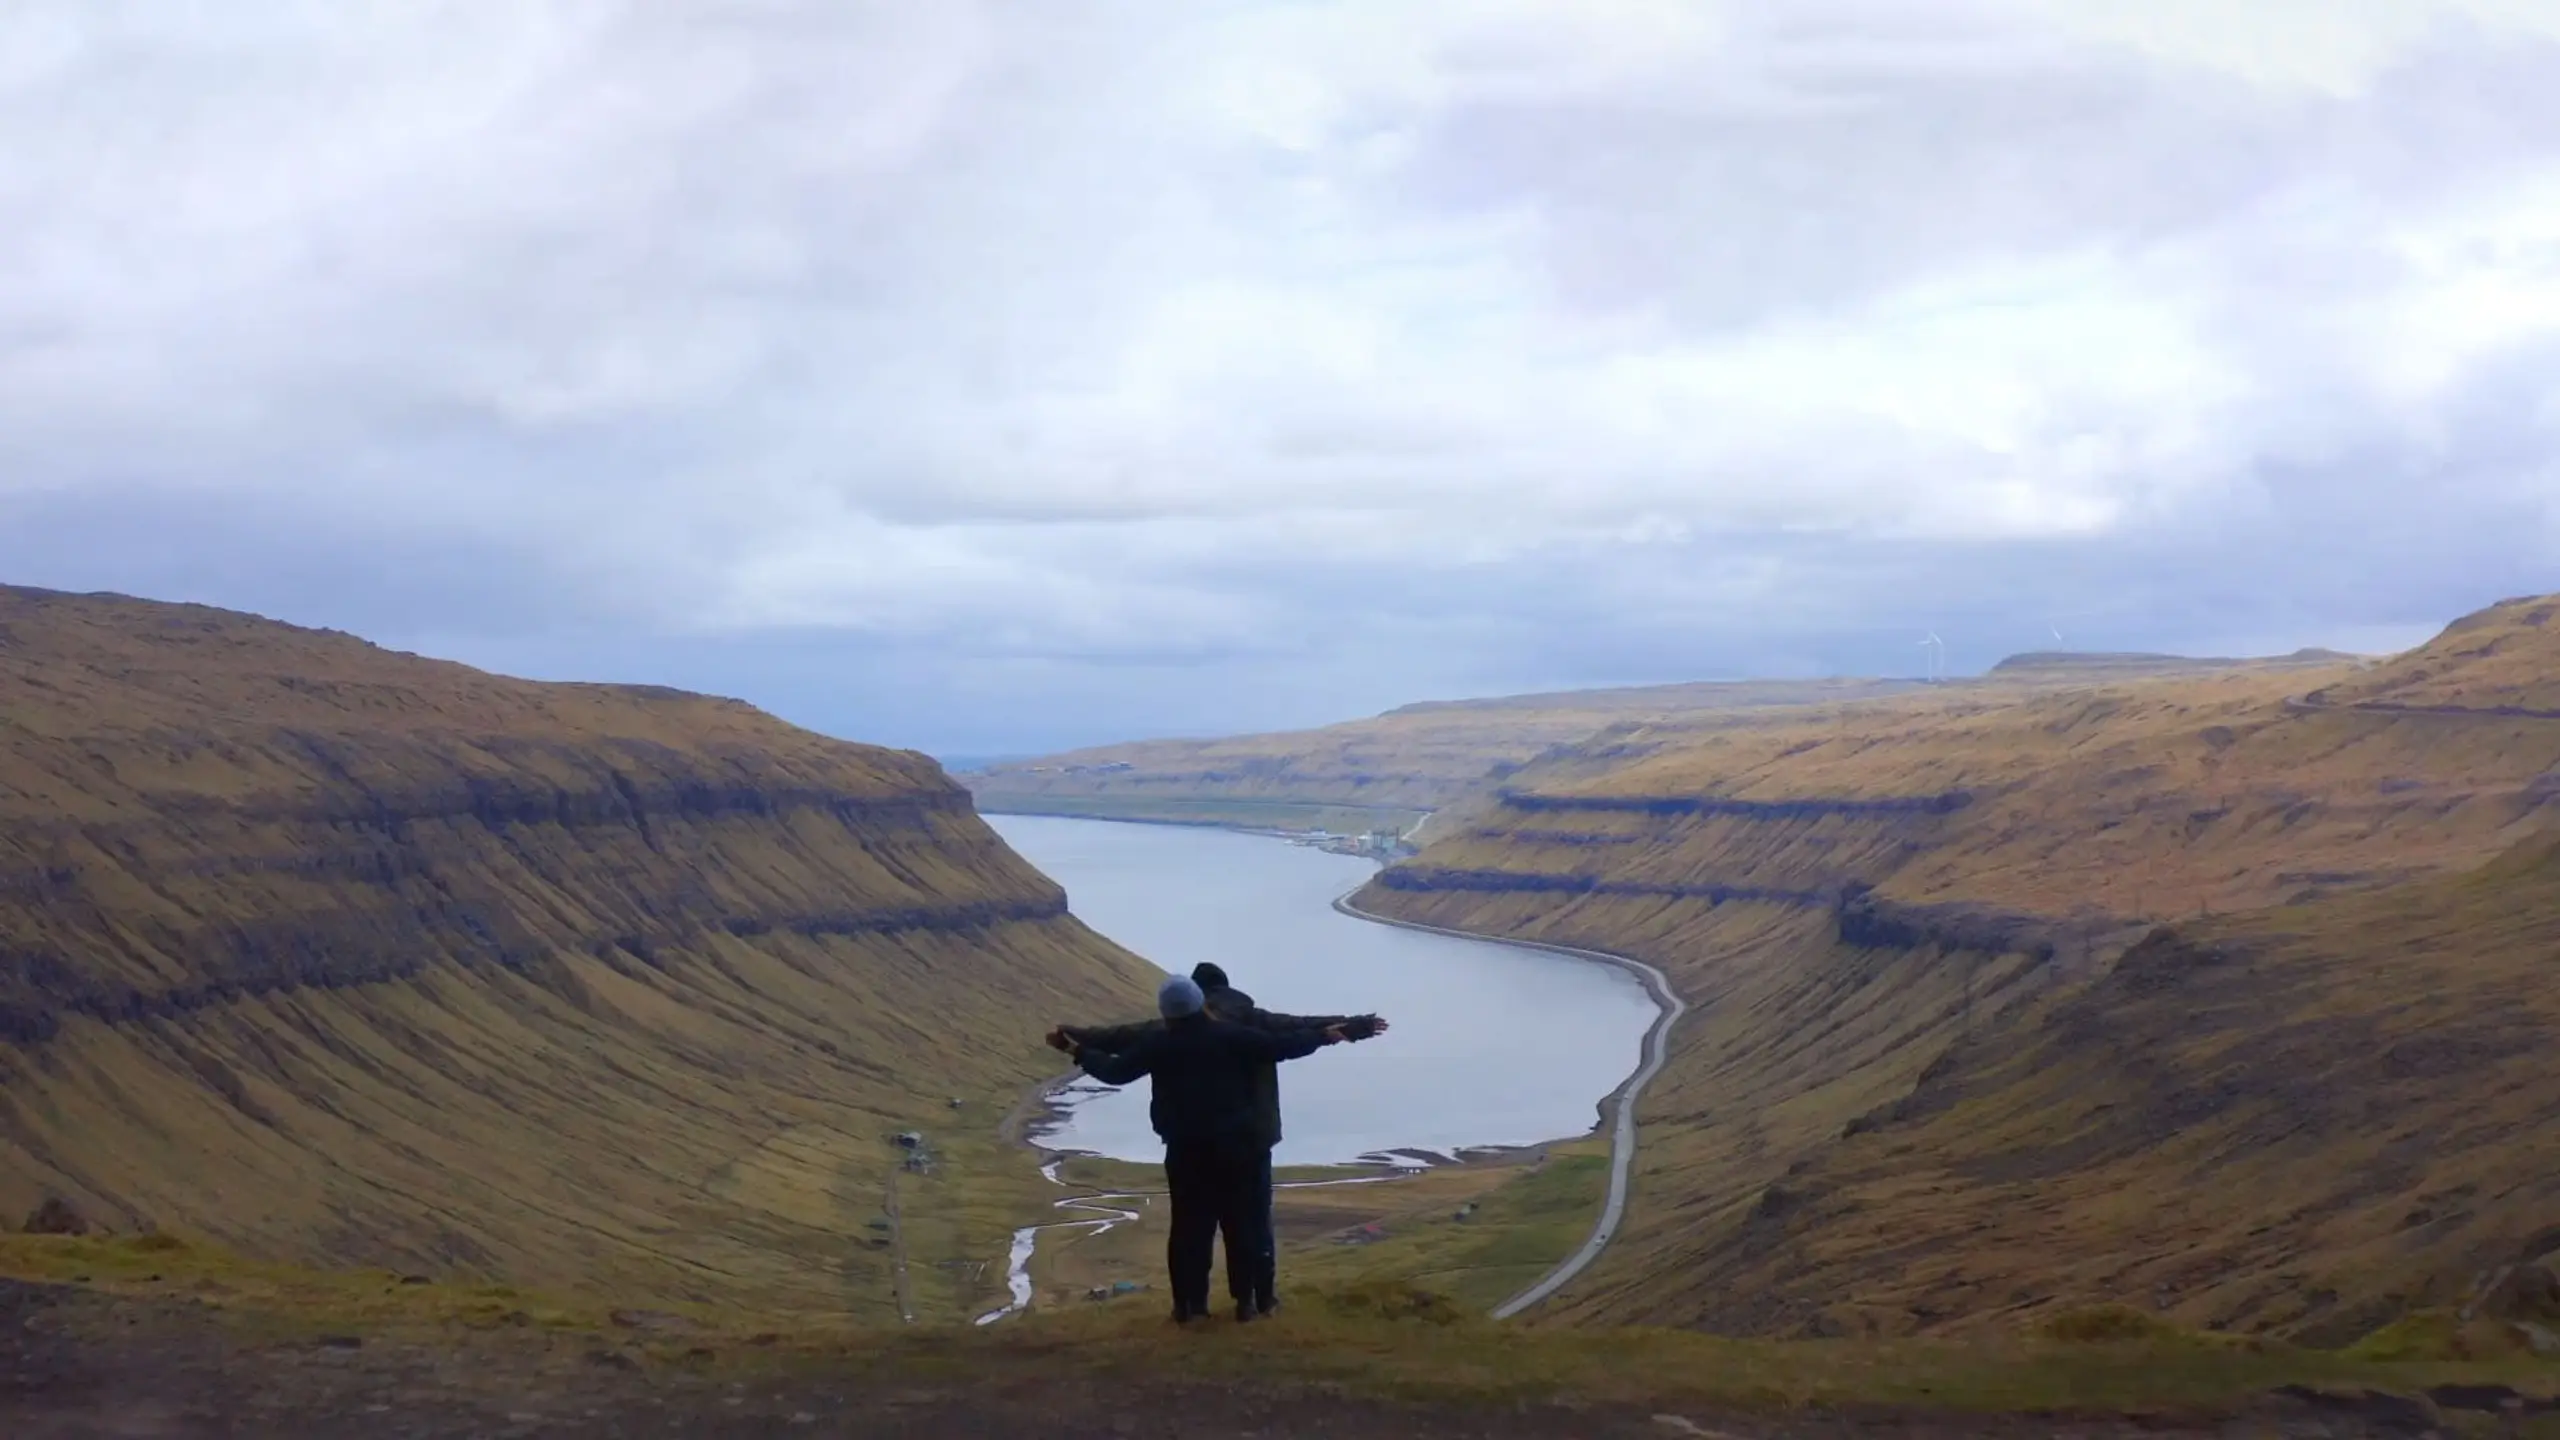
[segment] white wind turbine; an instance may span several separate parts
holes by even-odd
[[[1938,683],[1943,680],[1945,672],[1945,643],[1933,630],[1919,643],[1926,653],[1927,675],[1928,683]]]
[[[2057,644],[2068,644],[2067,636],[2061,629],[2059,623],[2062,619],[2077,619],[2105,613],[2104,607],[2082,607],[2068,610],[2052,611],[2048,613],[2048,629]]]

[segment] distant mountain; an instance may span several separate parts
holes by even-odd
[[[2026,652],[2003,659],[1986,673],[1993,677],[2030,677],[2047,680],[2062,674],[2113,677],[2184,674],[2253,669],[2309,668],[2350,662],[2363,658],[2334,650],[2306,648],[2280,657],[2195,657],[2143,652],[2076,652],[2054,651]]]
[[[1211,739],[1133,742],[993,765],[963,776],[982,809],[1343,831],[1382,826],[1401,830],[1504,770],[1615,723],[1681,715],[1738,714],[1791,705],[1881,697],[1915,689],[1916,680],[1713,682],[1416,703],[1380,715],[1311,730]]]
[[[1033,755],[1016,752],[999,754],[954,753],[945,754],[937,753],[932,757],[950,774],[961,775],[1035,759]]]
[[[2209,659],[2156,655],[2040,653],[2010,657],[1986,677],[1931,684],[1915,679],[1861,678],[1700,682],[1417,702],[1371,717],[1308,730],[1218,738],[1134,742],[971,766],[962,776],[984,810],[1311,829],[1409,828],[1420,815],[1468,803],[1523,765],[1587,744],[1654,745],[1676,733],[1765,724],[1790,711],[1881,703],[1899,696],[2112,684],[2134,679],[2313,668],[2346,658],[2324,650],[2268,659]]]

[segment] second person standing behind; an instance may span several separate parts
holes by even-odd
[[[1252,1242],[1256,1263],[1245,1279],[1255,1312],[1267,1315],[1278,1307],[1272,1151],[1283,1137],[1277,1065],[1263,1062],[1253,1074],[1256,1120],[1249,1184],[1255,1197]],[[1338,1029],[1345,1040],[1360,1041],[1388,1032],[1388,1022],[1376,1015],[1301,1016],[1262,1010],[1248,994],[1234,987],[1221,966],[1205,961],[1193,968],[1190,977],[1202,991],[1207,1013],[1215,1019],[1285,1038],[1300,1038]],[[1106,1051],[1125,1049],[1165,1023],[1160,1020],[1105,1027],[1054,1027],[1047,1042],[1062,1051],[1084,1044]]]
[[[1162,1025],[1132,1028],[1129,1043],[1119,1051],[1070,1041],[1073,1057],[1092,1077],[1116,1086],[1151,1077],[1150,1120],[1164,1144],[1172,1227],[1167,1246],[1176,1322],[1187,1322],[1206,1314],[1213,1237],[1224,1232],[1230,1288],[1240,1322],[1260,1315],[1251,1282],[1257,1268],[1253,1153],[1259,1148],[1252,1079],[1256,1068],[1273,1066],[1346,1039],[1342,1026],[1284,1036],[1216,1020],[1203,1012],[1200,986],[1185,977],[1171,977],[1158,990]]]

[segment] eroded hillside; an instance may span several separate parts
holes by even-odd
[[[54,1193],[108,1224],[182,1227],[280,1259],[488,1275],[573,1290],[893,1315],[891,1252],[876,1232],[903,1127],[984,1134],[1015,1089],[1052,1068],[1024,1016],[1119,1008],[1142,998],[1145,967],[1067,918],[1063,895],[979,822],[964,791],[924,757],[827,740],[730,701],[627,687],[532,684],[202,607],[0,589],[0,1213],[12,1218]],[[972,1208],[961,1168],[999,1164],[991,1145],[905,1179],[912,1302],[930,1309],[968,1302],[935,1262],[1001,1254],[1002,1206]]]
[[[2550,971],[2560,948],[2560,842],[2541,836],[2475,870],[2349,898],[2159,928],[2094,982],[2043,1010],[2021,1010],[1985,1023],[1926,1069],[1910,1093],[1854,1123],[1857,1133],[1785,1182],[1785,1213],[1730,1230],[1699,1257],[1767,1313],[1828,1329],[1901,1331],[1923,1317],[2000,1312],[2057,1292],[2130,1301],[2197,1328],[2271,1328],[2332,1345],[2357,1339],[2415,1309],[2455,1309],[2485,1299],[2475,1319],[2518,1319],[2490,1281],[2560,1250],[2559,995]],[[2521,1318],[2551,1326],[2550,1296],[2539,1296]]]
[[[2454,1216],[2440,1195],[2539,1163],[2505,1136],[2459,1125],[2489,1093],[2530,1108],[2505,1065],[2516,1034],[2555,1035],[2538,1010],[2503,1015],[2498,1037],[2429,1051],[2420,1083],[2391,1088],[2351,1065],[2277,1085],[2276,1049],[2246,1073],[2216,1068],[2209,1049],[2126,1042],[2109,1074],[2027,1085],[2114,1032],[2116,988],[2135,982],[2116,958],[2159,927],[2255,926],[2284,939],[2292,969],[2231,972],[2249,1000],[2222,995],[2217,1044],[2242,1047],[2266,1026],[2331,1016],[2341,1046],[2394,1045],[2439,987],[2428,971],[2488,943],[2498,889],[2538,872],[2494,869],[2433,931],[2412,920],[2393,943],[2376,915],[2545,834],[2560,724],[2525,714],[2451,716],[2349,705],[2344,697],[2408,693],[2413,674],[2443,675],[2486,638],[2477,620],[2390,664],[1990,695],[1970,689],[1699,729],[1633,726],[1522,771],[1457,832],[1371,884],[1361,903],[1401,918],[1620,950],[1664,965],[1695,1006],[1645,1107],[1635,1202],[1620,1241],[1556,1313],[1776,1333],[1958,1329],[2057,1304],[2120,1299],[2235,1328],[2334,1329],[2417,1303],[2530,1240],[2537,1204],[2474,1205],[2388,1266],[2340,1237],[2423,1210]],[[2330,1115],[2361,1115],[2373,1138],[2430,1136],[2392,1151],[2393,1184],[2280,1185],[2234,1160],[2254,1131],[2211,1132],[2207,1112],[2152,1104],[2164,1089],[2264,1111],[2326,1086]],[[2502,607],[2500,666],[2560,674],[2560,653],[2523,606]],[[1993,1062],[2011,1067],[1994,1109],[1932,1108],[1947,1086]],[[2361,1154],[2335,1129],[2296,1133],[2294,1182]],[[2071,1098],[2146,1109],[2103,1142]],[[2472,988],[2511,987],[2531,942],[2498,942],[2513,959]],[[2171,1005],[2161,1002],[2123,1034],[2166,1041]],[[2401,966],[2379,952],[2424,939],[2433,957]],[[2252,1233],[2290,1237],[2249,1248],[2208,1243]],[[2128,1223],[2140,1204],[2174,1224]]]

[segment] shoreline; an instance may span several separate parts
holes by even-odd
[[[1392,1179],[1433,1171],[1509,1167],[1533,1162],[1553,1147],[1579,1141],[1598,1133],[1604,1122],[1596,1122],[1588,1131],[1531,1142],[1463,1145],[1445,1149],[1416,1146],[1397,1146],[1365,1153],[1350,1160],[1303,1162],[1276,1167],[1281,1173],[1315,1172],[1334,1177],[1349,1173]],[[1071,1069],[1031,1085],[997,1126],[999,1142],[1033,1152],[1045,1167],[1080,1160],[1143,1166],[1161,1163],[1153,1160],[1132,1160],[1085,1150],[1053,1147],[1032,1132],[1035,1125],[1060,1117],[1064,1109],[1058,1097],[1077,1082],[1088,1078],[1080,1070]]]
[[[1495,1320],[1508,1319],[1548,1299],[1588,1269],[1607,1248],[1624,1216],[1638,1138],[1634,1112],[1643,1090],[1667,1063],[1669,1031],[1689,1008],[1659,968],[1628,956],[1538,941],[1498,937],[1375,914],[1357,907],[1348,891],[1332,903],[1340,914],[1370,922],[1486,943],[1529,949],[1620,969],[1636,976],[1656,1004],[1659,1013],[1646,1035],[1638,1068],[1601,1104],[1602,1125],[1612,1130],[1610,1183],[1602,1211],[1584,1245],[1537,1282],[1492,1310]]]
[[[982,819],[997,816],[1085,821],[1096,823],[1215,830],[1221,832],[1281,840],[1358,858],[1379,859],[1375,852],[1366,849],[1336,847],[1330,841],[1354,841],[1358,838],[1326,830],[1293,830],[1270,826],[1245,825],[1212,819],[1191,819],[1075,813],[1058,811],[1026,810],[977,806],[973,795],[973,805]],[[1431,812],[1422,811],[1423,818],[1403,833],[1408,837],[1428,819]]]

